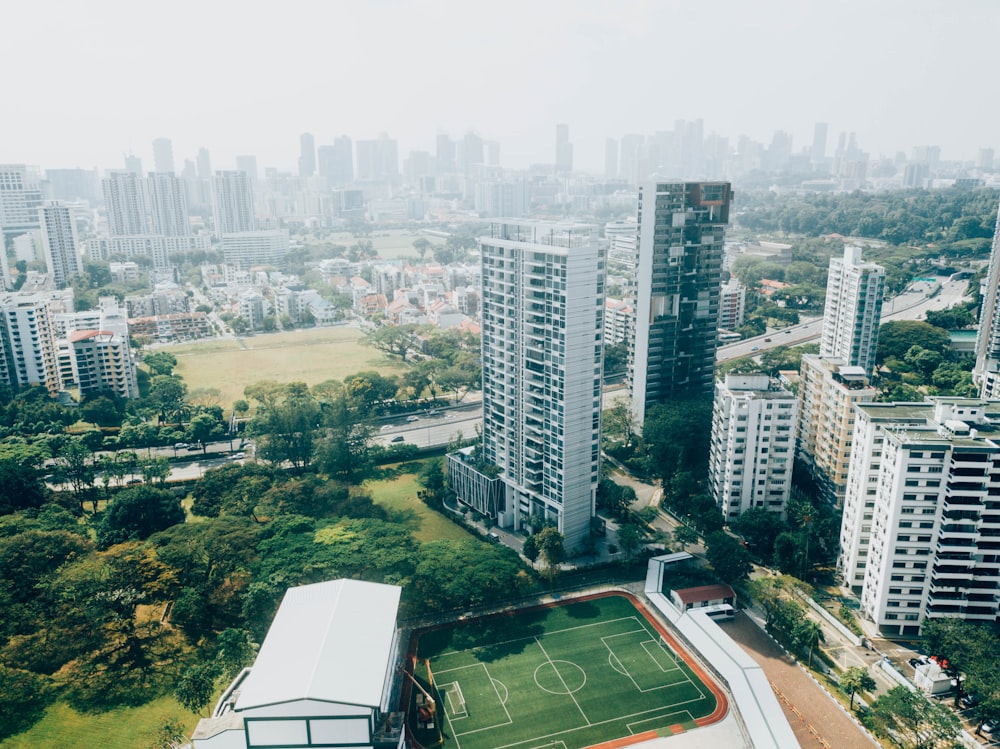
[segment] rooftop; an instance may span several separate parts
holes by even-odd
[[[307,699],[317,701],[380,707],[394,645],[397,613],[401,587],[343,579],[291,588],[287,591],[255,661],[252,671],[243,684],[235,707],[237,712],[257,707]]]

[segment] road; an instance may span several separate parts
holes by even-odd
[[[914,283],[902,293],[887,301],[883,306],[881,322],[893,320],[922,320],[928,310],[942,310],[964,301],[968,280],[949,281],[940,277],[941,291],[932,297],[927,297],[933,286],[925,282]],[[752,355],[771,348],[800,345],[818,339],[822,328],[822,317],[811,319],[796,325],[718,348],[716,360],[720,362]]]

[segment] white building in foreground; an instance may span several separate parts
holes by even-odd
[[[713,496],[727,523],[734,521],[744,512],[755,506],[783,516],[790,493],[798,412],[796,396],[783,388],[766,374],[744,375],[730,375],[717,384],[714,402],[710,454],[710,479]]]
[[[396,622],[401,587],[344,579],[288,589],[252,668],[244,670],[223,695],[211,717],[200,721],[192,737],[194,749],[254,749],[268,747],[370,747],[374,749],[399,749],[404,744],[403,713],[389,711],[398,691],[397,670],[399,639]]]

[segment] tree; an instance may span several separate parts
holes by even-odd
[[[624,399],[619,399],[608,409],[603,412],[602,419],[605,436],[620,436],[625,446],[630,448],[636,430],[635,419],[629,402]]]
[[[961,724],[957,716],[941,703],[929,701],[920,692],[914,692],[903,686],[896,686],[874,701],[865,717],[865,723],[880,736],[887,738],[904,749],[929,749],[945,742],[950,742],[956,738],[961,728]]]
[[[627,563],[642,545],[642,533],[638,526],[633,523],[626,523],[619,528],[617,536],[619,545],[623,554],[623,562]]]
[[[419,326],[413,324],[379,327],[367,334],[365,339],[369,345],[390,354],[399,356],[403,361],[407,361],[407,353],[412,344],[414,334]]]
[[[173,370],[177,365],[177,360],[175,356],[167,352],[158,351],[147,355],[143,358],[143,362],[147,367],[152,375],[172,376]]]
[[[698,543],[700,539],[698,532],[689,526],[681,524],[676,527],[673,532],[673,541],[679,545],[681,551],[685,551],[687,546]]]
[[[476,541],[438,540],[424,543],[419,549],[419,560],[411,578],[412,594],[407,605],[414,611],[438,611],[482,605],[520,595],[532,587],[533,582],[516,553],[510,548],[500,545],[485,545]]]
[[[850,704],[849,709],[853,709],[854,696],[858,692],[869,692],[875,689],[877,685],[874,679],[868,672],[866,668],[859,666],[853,666],[846,669],[840,678],[840,687],[850,695]]]
[[[144,480],[147,485],[152,485],[156,480],[162,488],[165,485],[171,469],[168,459],[161,457],[146,459],[139,464]]]
[[[432,243],[425,237],[419,237],[412,242],[412,244],[418,254],[421,263],[423,263],[427,252],[431,249]]]
[[[891,358],[903,360],[907,352],[915,345],[944,356],[952,346],[948,332],[926,322],[909,320],[887,321],[880,326],[876,356],[877,363],[882,364]]]
[[[824,636],[822,628],[820,624],[814,620],[809,618],[803,618],[796,627],[794,633],[795,638],[800,647],[808,648],[809,654],[809,664],[812,668],[812,657],[815,646],[820,642],[824,641]]]
[[[0,691],[4,696],[0,703],[0,740],[24,731],[40,719],[51,698],[52,692],[48,679],[42,675],[0,664]]]
[[[163,420],[180,415],[185,409],[185,397],[187,393],[187,386],[180,378],[166,375],[156,375],[151,378],[148,400],[151,405],[159,411],[160,417]]]
[[[113,545],[127,541],[145,539],[154,533],[184,521],[185,513],[179,501],[170,491],[144,486],[136,486],[119,492],[98,517],[96,531],[98,546],[105,549]]]
[[[207,444],[211,441],[221,439],[225,433],[225,427],[218,419],[206,412],[202,412],[195,415],[188,424],[187,433],[189,439],[194,442],[202,445],[203,454],[207,454]]]
[[[211,664],[196,664],[187,668],[181,675],[174,689],[174,695],[183,707],[190,711],[200,715],[204,707],[209,704],[215,689],[215,678],[214,669]]]
[[[743,512],[731,525],[734,531],[744,537],[749,545],[751,550],[759,559],[767,561],[773,557],[776,537],[789,528],[778,513],[771,512],[764,508],[752,507]]]
[[[0,458],[0,515],[24,509],[41,507],[47,499],[48,495],[35,461],[41,459],[29,457],[30,451],[25,451],[23,460],[13,456]]]
[[[558,573],[558,565],[565,560],[566,556],[564,545],[564,536],[554,527],[550,526],[543,529],[534,535],[536,545],[546,565],[545,574],[552,580]]]
[[[724,581],[733,582],[747,577],[751,568],[749,554],[737,540],[722,530],[709,534],[706,538],[706,557],[715,571]]]
[[[241,629],[229,628],[219,633],[216,639],[216,652],[215,661],[221,671],[221,675],[224,680],[230,681],[245,667],[251,665],[259,646],[253,639],[249,631]]]
[[[956,680],[955,703],[958,707],[960,697],[965,693],[963,679],[969,679],[973,682],[987,683],[992,681],[993,665],[1000,661],[1000,644],[989,630],[972,622],[954,618],[947,617],[927,619],[922,626],[922,638],[927,652],[937,657],[946,673]]]
[[[246,388],[245,395],[258,401],[259,405],[249,428],[251,432],[260,437],[256,455],[275,464],[287,461],[296,473],[301,473],[308,467],[312,459],[316,434],[320,419],[319,404],[304,383],[296,382],[281,385],[273,383],[262,383]]]

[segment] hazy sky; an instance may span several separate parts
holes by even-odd
[[[857,131],[859,146],[877,156],[925,144],[940,144],[943,158],[973,159],[979,146],[1000,147],[1000,99],[995,90],[1000,9],[998,0],[649,0],[453,0],[278,0],[88,0],[0,3],[3,58],[0,91],[0,162],[25,162],[46,167],[120,167],[122,153],[131,149],[152,169],[151,139],[171,137],[177,169],[203,145],[211,150],[213,168],[232,168],[235,154],[256,153],[259,165],[295,168],[300,132],[313,132],[319,145],[344,132],[359,140],[386,132],[400,141],[400,159],[411,149],[433,150],[436,132],[459,138],[469,129],[502,143],[501,163],[508,168],[553,161],[555,123],[568,122],[578,168],[602,169],[604,138],[672,129],[675,119],[704,118],[705,128],[735,140],[742,132],[767,144],[776,128],[791,132],[796,152],[811,141],[815,121],[830,123],[829,154],[840,131]]]

